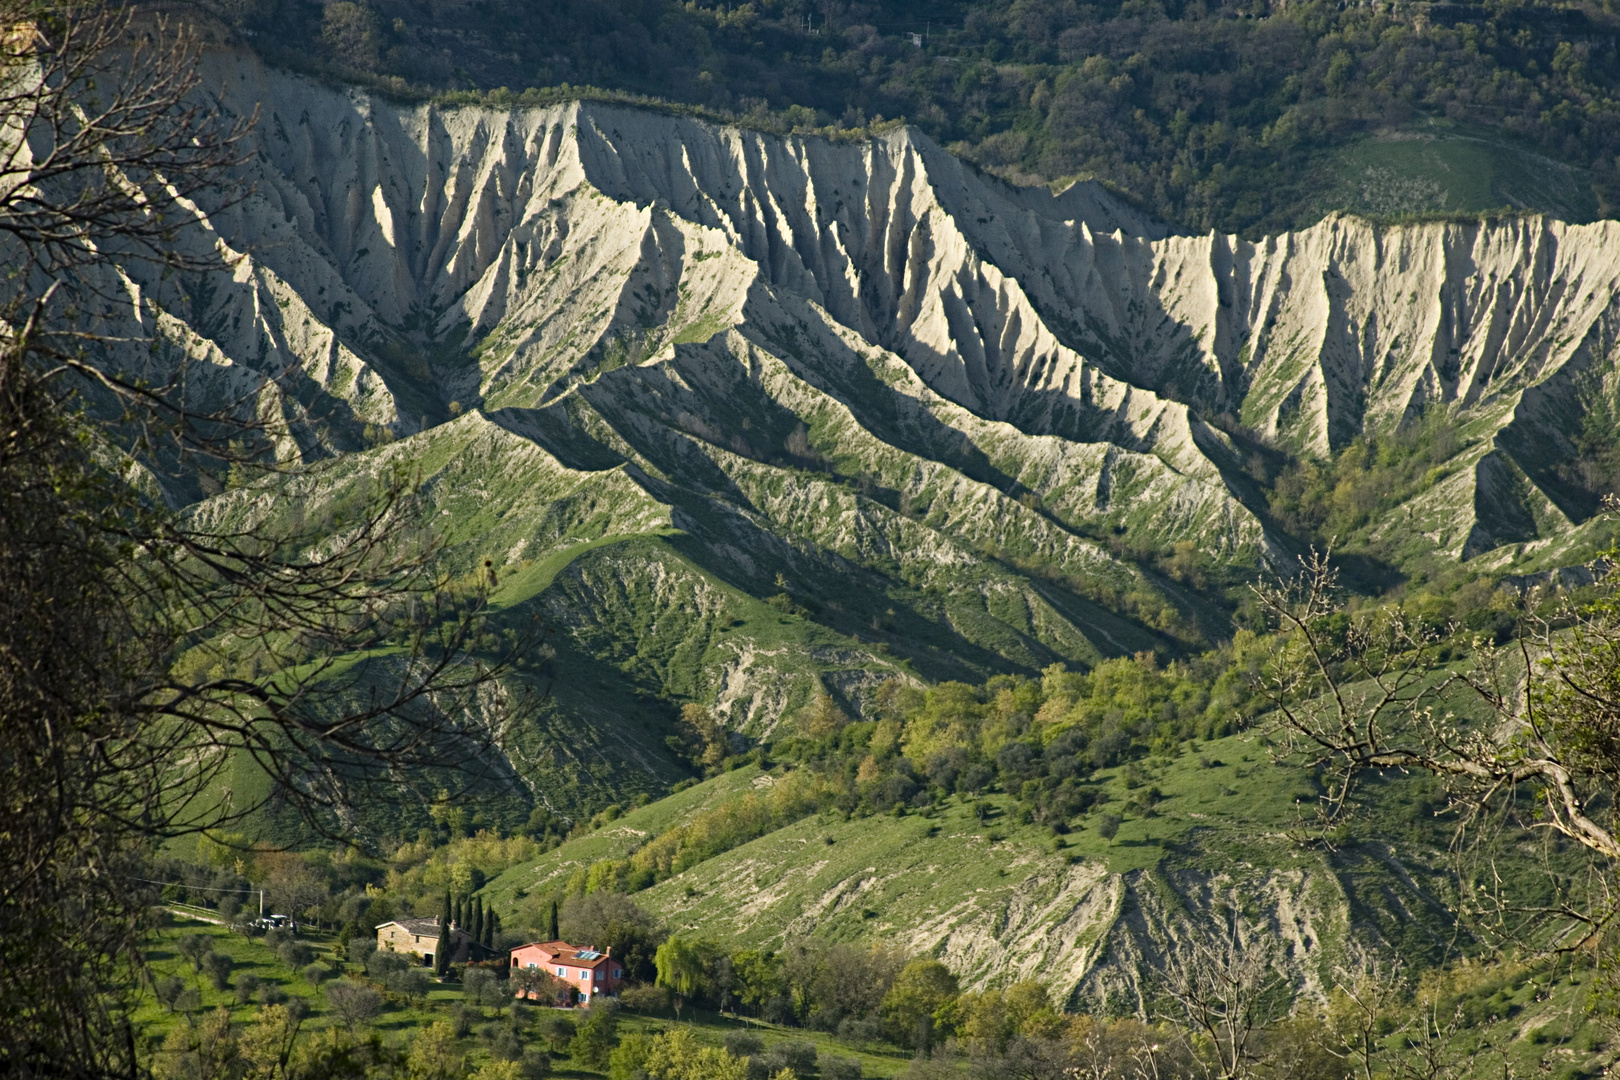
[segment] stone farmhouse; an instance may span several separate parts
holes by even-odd
[[[440,931],[439,922],[437,916],[430,918],[404,918],[382,924],[376,927],[378,949],[415,955],[424,965],[433,966]],[[475,947],[470,934],[452,925],[451,934],[452,949],[448,963],[465,963],[471,958]]]
[[[611,957],[611,949],[600,951],[588,946],[576,946],[560,940],[524,944],[512,950],[511,965],[514,975],[523,968],[540,968],[573,987],[581,999],[588,1002],[598,996],[615,994],[623,984],[624,976],[622,965]]]

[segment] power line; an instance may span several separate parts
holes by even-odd
[[[210,891],[231,893],[242,892],[250,894],[256,890],[260,895],[260,916],[264,914],[264,905],[265,891],[263,887],[255,888],[250,885],[246,887],[230,889],[214,887],[197,886],[182,882],[163,882],[152,879],[132,878],[128,880],[170,887],[174,887],[198,891]]]
[[[182,882],[164,882],[151,879],[132,878],[128,880],[165,886],[172,886],[196,891],[235,892],[241,892],[264,891],[260,889],[256,889],[250,885],[245,887],[227,889],[223,888],[198,886]]]

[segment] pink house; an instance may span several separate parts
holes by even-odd
[[[511,951],[511,965],[515,972],[525,968],[538,968],[573,986],[584,1000],[589,1001],[599,995],[616,993],[624,979],[622,965],[611,957],[611,950],[598,951],[591,947],[575,946],[560,940],[524,944]]]

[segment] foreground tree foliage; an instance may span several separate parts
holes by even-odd
[[[1413,621],[1395,607],[1352,613],[1345,608],[1328,555],[1312,553],[1297,580],[1257,592],[1282,632],[1260,685],[1285,754],[1322,770],[1334,780],[1322,804],[1323,823],[1330,826],[1352,811],[1356,786],[1370,770],[1422,770],[1444,778],[1459,818],[1458,843],[1478,856],[1476,893],[1504,931],[1540,946],[1577,949],[1610,929],[1616,914],[1616,872],[1620,851],[1614,805],[1620,773],[1620,578],[1613,553],[1598,562],[1597,596],[1581,602],[1564,602],[1548,617],[1532,620],[1505,646],[1475,639],[1467,665],[1443,666],[1435,657],[1448,636]],[[1494,873],[1491,856],[1498,838],[1544,835],[1547,870],[1536,884],[1540,899],[1529,900]],[[1582,868],[1571,864],[1580,852],[1588,856]]]
[[[399,543],[410,491],[395,478],[338,538],[235,531],[141,495],[142,458],[165,453],[228,456],[230,446],[278,434],[228,412],[202,417],[184,407],[184,374],[171,386],[145,385],[104,362],[112,346],[84,316],[87,285],[75,271],[97,260],[154,261],[171,270],[190,269],[175,240],[189,200],[206,190],[219,200],[245,127],[222,125],[198,92],[192,39],[162,22],[96,4],[2,0],[0,51],[0,242],[8,269],[0,290],[0,789],[0,1074],[73,1076],[133,1075],[138,1065],[126,1012],[140,980],[135,946],[150,899],[138,882],[144,845],[167,836],[218,829],[277,798],[320,829],[382,769],[475,762],[499,721],[500,701],[460,708],[495,672],[463,661],[481,631],[482,593],[449,591],[431,570],[431,548]],[[200,649],[228,657],[242,640],[258,644],[260,660],[249,672],[175,662]],[[223,794],[221,780],[246,763],[269,778],[262,797]]]

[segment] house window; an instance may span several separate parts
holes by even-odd
[[[616,979],[622,978],[622,969],[615,968],[612,976]]]
[[[557,972],[558,977],[566,977],[567,972],[565,967],[558,967]]]
[[[539,964],[532,962],[527,965],[528,968],[533,969],[537,969]]]

